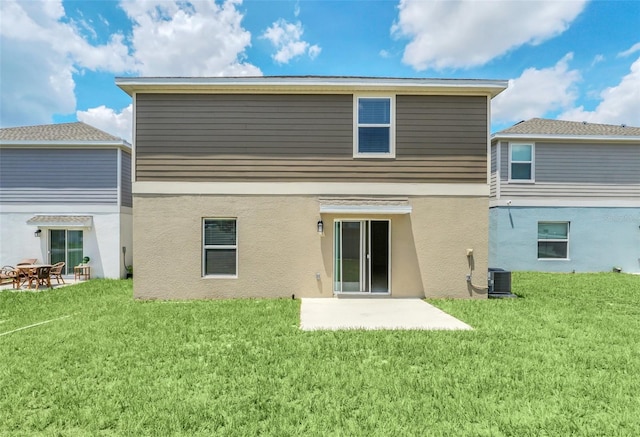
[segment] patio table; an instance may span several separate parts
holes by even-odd
[[[21,265],[14,267],[18,270],[19,278],[19,282],[18,288],[24,285],[29,279],[29,275],[36,269],[42,267],[53,267],[49,264],[27,264],[25,265]],[[28,289],[31,289],[30,284],[29,285]],[[24,278],[22,281],[20,278]]]

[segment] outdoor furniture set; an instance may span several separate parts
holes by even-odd
[[[37,291],[41,285],[50,288],[52,287],[51,280],[52,278],[56,280],[58,284],[65,283],[61,273],[66,263],[60,262],[52,265],[48,264],[36,264],[38,259],[25,259],[18,263],[16,267],[10,266],[5,266],[0,269],[0,284],[12,283],[14,289],[19,289],[26,284],[30,290],[35,287]]]

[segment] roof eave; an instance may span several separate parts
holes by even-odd
[[[126,140],[113,141],[91,141],[69,140],[0,140],[0,147],[13,147],[18,146],[26,148],[32,147],[33,148],[37,147],[40,148],[44,147],[61,148],[82,148],[86,147],[93,148],[120,148],[130,150],[131,146]]]
[[[503,134],[497,133],[492,135],[491,136],[491,141],[510,140],[538,140],[545,141],[554,140],[559,141],[578,142],[640,142],[640,136],[622,136],[600,135],[569,135],[547,134],[517,134],[513,133],[509,134]]]
[[[328,92],[345,93],[374,91],[379,92],[407,92],[419,94],[482,94],[494,97],[507,88],[508,81],[500,80],[444,79],[369,78],[318,78],[312,77],[284,78],[175,78],[124,77],[115,79],[115,84],[130,95],[141,92],[168,93],[264,93],[324,93]]]

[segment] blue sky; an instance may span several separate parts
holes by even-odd
[[[492,103],[492,131],[498,130],[524,119],[539,117],[640,126],[640,1],[525,1],[325,0],[238,0],[222,1],[124,0],[120,1],[0,0],[0,126],[5,127],[81,120],[129,140],[131,131],[131,98],[114,85],[114,76],[345,75],[409,77],[509,79],[510,87]]]

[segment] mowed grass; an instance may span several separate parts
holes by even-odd
[[[583,435],[610,436],[640,434],[640,276],[617,274],[554,274],[514,273],[513,286],[522,299],[500,300],[434,300],[435,305],[475,327],[475,331],[369,331],[303,332],[299,330],[299,300],[233,300],[166,303],[133,301],[130,281],[94,280],[84,284],[38,293],[0,292],[0,435],[370,435],[471,436]],[[69,315],[62,319],[5,335],[1,334],[28,325]]]

